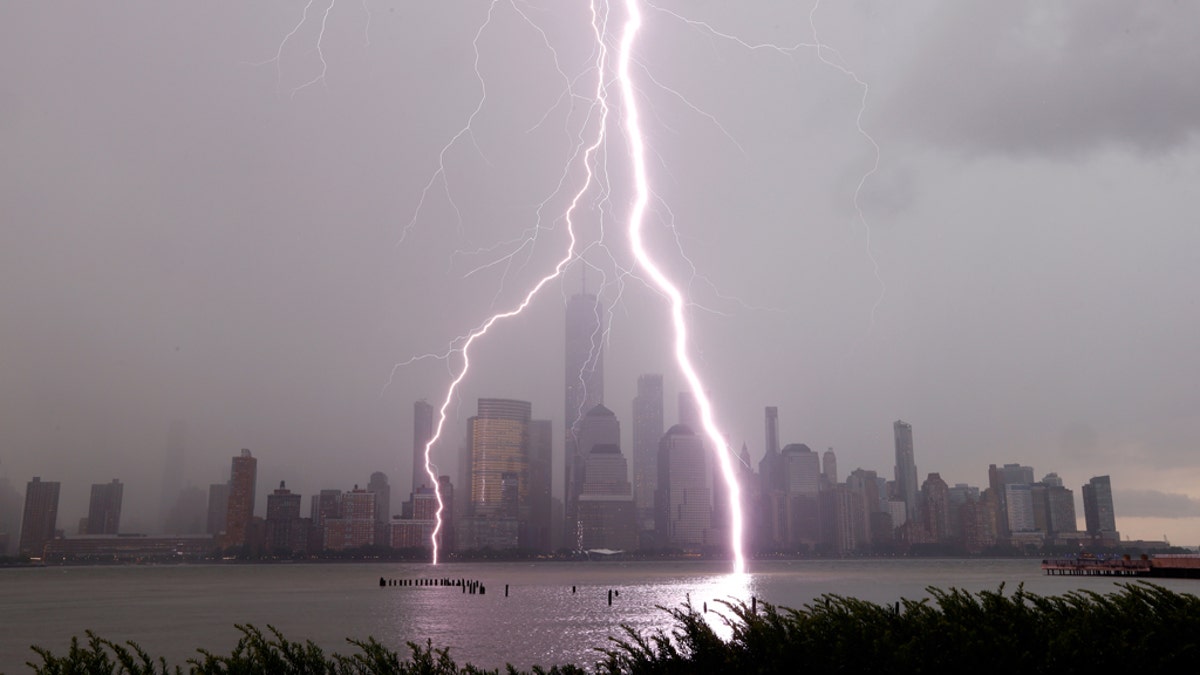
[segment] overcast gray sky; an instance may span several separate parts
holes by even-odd
[[[282,478],[302,493],[363,482],[377,469],[408,485],[413,400],[442,398],[448,364],[430,359],[392,370],[415,354],[440,353],[494,310],[509,308],[555,262],[566,239],[561,213],[581,175],[571,156],[588,122],[594,50],[583,2],[324,2],[282,2],[161,3],[145,0],[119,3],[7,2],[0,6],[0,474],[20,489],[33,474],[64,483],[60,527],[84,514],[89,483],[120,477],[126,484],[126,524],[151,523],[171,420],[185,420],[187,480],[201,486],[222,479],[232,455],[247,446],[259,457],[260,493]],[[892,420],[913,423],[919,475],[938,470],[947,481],[986,485],[988,463],[1017,462],[1060,474],[1075,491],[1093,475],[1112,474],[1119,529],[1128,536],[1199,544],[1200,317],[1194,272],[1200,265],[1195,196],[1200,177],[1199,5],[1183,2],[846,2],[814,5],[789,1],[662,0],[647,9],[635,67],[655,191],[646,233],[657,254],[691,289],[697,358],[728,437],[761,457],[763,406],[779,406],[782,440],[836,449],[842,474],[859,466],[892,476]],[[602,283],[613,313],[606,363],[606,400],[627,430],[637,374],[665,373],[670,420],[680,380],[670,359],[663,301],[634,276],[622,228],[631,195],[623,128],[614,122],[602,162],[609,191],[589,193],[579,214],[594,290]],[[518,320],[500,325],[479,347],[438,458],[449,469],[477,396],[524,398],[561,433],[563,302],[581,283],[577,264]]]

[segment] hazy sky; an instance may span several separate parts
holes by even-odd
[[[495,310],[508,309],[560,256],[566,241],[562,212],[583,174],[573,156],[580,134],[594,130],[595,53],[584,2],[335,2],[291,2],[7,2],[0,6],[0,474],[20,489],[32,475],[63,482],[60,528],[84,514],[90,482],[125,481],[125,524],[152,523],[171,421],[185,421],[187,482],[219,482],[239,447],[259,456],[259,494],[282,479],[305,496],[322,487],[348,488],[383,469],[397,486],[409,485],[412,402],[442,399],[448,363],[431,359],[392,369],[413,356],[440,352]],[[936,470],[949,482],[986,485],[988,464],[1016,462],[1059,473],[1075,492],[1091,475],[1112,474],[1119,530],[1125,535],[1199,544],[1200,314],[1194,270],[1200,267],[1195,197],[1200,178],[1199,6],[1188,2],[827,2],[662,1],[647,9],[635,67],[655,194],[646,233],[654,250],[691,291],[695,353],[729,438],[762,456],[762,407],[779,406],[782,441],[836,448],[842,475],[858,466],[893,474],[892,421],[913,423],[919,477]],[[597,169],[607,177],[577,212],[593,288],[614,308],[606,360],[606,404],[621,417],[627,445],[636,375],[665,373],[670,423],[680,380],[669,357],[665,305],[637,276],[623,231],[631,194],[624,131],[615,118]],[[478,396],[523,398],[562,435],[563,303],[582,283],[578,263],[518,320],[503,323],[481,343],[438,456],[449,470]]]

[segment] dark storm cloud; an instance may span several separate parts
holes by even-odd
[[[1181,518],[1200,517],[1200,501],[1182,493],[1167,493],[1155,490],[1121,490],[1115,492],[1114,499],[1120,517]]]
[[[1194,38],[1195,27],[1200,24],[1200,4],[1184,3],[1073,2],[1069,3],[1001,2],[949,2],[931,14],[930,26],[915,38],[921,42],[906,79],[899,81],[887,117],[897,133],[921,138],[968,152],[1022,155],[1075,155],[1108,145],[1131,147],[1143,152],[1159,153],[1189,141],[1200,127],[1200,88],[1194,84],[1200,68],[1200,44]]]

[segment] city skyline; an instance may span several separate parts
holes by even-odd
[[[859,467],[837,483],[837,457],[832,447],[821,456],[804,444],[790,443],[775,453],[778,408],[768,405],[759,475],[752,473],[749,450],[743,446],[741,475],[750,551],[813,551],[824,554],[890,553],[921,545],[951,546],[966,554],[1029,546],[1088,547],[1090,542],[1109,547],[1119,542],[1110,476],[1094,476],[1081,487],[1082,509],[1056,471],[1035,482],[1035,468],[1013,463],[989,466],[987,489],[958,482],[951,488],[937,472],[929,472],[916,497],[921,505],[914,520],[902,489],[902,470],[892,482]],[[448,502],[443,544],[447,551],[487,548],[541,551],[594,548],[626,551],[662,547],[690,550],[724,548],[727,522],[721,482],[709,467],[713,460],[702,439],[681,421],[662,435],[657,455],[656,507],[652,526],[637,520],[629,466],[618,443],[620,422],[610,410],[598,404],[583,418],[579,436],[586,459],[575,541],[551,544],[549,503],[540,514],[532,495],[550,493],[551,472],[531,470],[549,452],[550,422],[532,420],[529,402],[493,398],[478,400],[479,414],[470,421],[472,445],[465,520],[454,518],[453,485],[440,477]],[[109,546],[91,535],[107,535],[122,546],[170,547],[172,540],[199,554],[216,549],[249,551],[251,555],[307,555],[373,546],[405,548],[426,546],[433,524],[434,494],[423,486],[411,497],[417,501],[389,508],[391,490],[386,474],[373,471],[366,489],[323,489],[311,498],[310,516],[301,519],[302,496],[287,489],[284,481],[266,497],[265,519],[253,503],[257,485],[257,459],[246,448],[232,458],[229,483],[212,486],[208,501],[210,549],[205,549],[195,530],[169,529],[151,536],[126,530],[92,531],[90,524],[119,520],[122,483],[93,484],[90,512],[73,536],[57,523],[59,484],[35,477],[28,483],[20,539],[20,553],[37,557],[39,548],[53,539],[48,556],[75,555]],[[899,459],[913,463],[912,426],[898,419],[894,424]],[[213,526],[213,508],[224,505],[227,509]],[[116,509],[114,517],[95,517],[97,512]]]
[[[360,7],[338,3],[321,44],[329,70],[319,82],[314,17],[288,39],[302,9],[287,5],[166,6],[138,2],[108,9],[27,3],[2,7],[0,134],[10,160],[0,168],[0,345],[0,490],[20,492],[32,475],[62,483],[62,516],[85,516],[90,484],[123,481],[122,523],[143,532],[160,527],[168,499],[187,503],[228,478],[228,455],[245,446],[280,475],[262,475],[260,494],[284,479],[292,491],[314,495],[322,478],[344,490],[376,470],[388,474],[397,503],[410,492],[414,400],[439,401],[457,359],[413,358],[443,353],[491,311],[509,306],[562,249],[565,197],[554,186],[579,182],[572,141],[596,120],[574,95],[585,96],[591,55],[585,3],[561,3],[524,16],[505,3],[469,9],[420,4],[364,17]],[[865,4],[811,6],[664,2],[647,12],[637,55],[655,194],[648,212],[647,242],[688,289],[693,353],[732,447],[748,442],[757,463],[763,406],[778,406],[780,442],[835,449],[843,475],[861,466],[888,478],[895,448],[888,422],[904,419],[918,428],[916,464],[954,483],[984,486],[989,463],[1047,466],[1067,478],[1110,475],[1122,534],[1200,544],[1200,471],[1192,438],[1200,422],[1199,317],[1192,310],[1200,234],[1189,217],[1200,166],[1200,101],[1190,78],[1200,59],[1189,29],[1200,17],[1193,5]],[[621,448],[633,465],[631,404],[640,374],[662,373],[666,427],[676,420],[681,383],[672,362],[662,300],[637,277],[619,226],[631,202],[625,140],[614,125],[602,186],[584,196],[577,211],[582,257],[516,321],[506,322],[480,341],[434,457],[441,474],[456,476],[464,425],[479,397],[526,400],[552,424],[555,482],[563,481],[564,314],[583,277],[605,308],[604,403],[623,420]]]

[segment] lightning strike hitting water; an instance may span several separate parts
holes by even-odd
[[[716,424],[705,388],[691,362],[688,353],[687,325],[684,315],[684,300],[681,293],[657,266],[644,247],[642,236],[644,216],[650,193],[645,160],[645,148],[630,70],[631,53],[642,19],[637,0],[624,0],[628,15],[622,34],[617,60],[618,80],[624,104],[625,129],[628,136],[635,187],[635,197],[628,220],[628,230],[631,246],[639,266],[646,270],[659,290],[669,297],[675,334],[675,354],[678,365],[696,398],[704,428],[712,445],[729,494],[731,522],[731,548],[734,558],[734,573],[745,572],[745,562],[742,549],[743,520],[740,491],[726,442]]]

